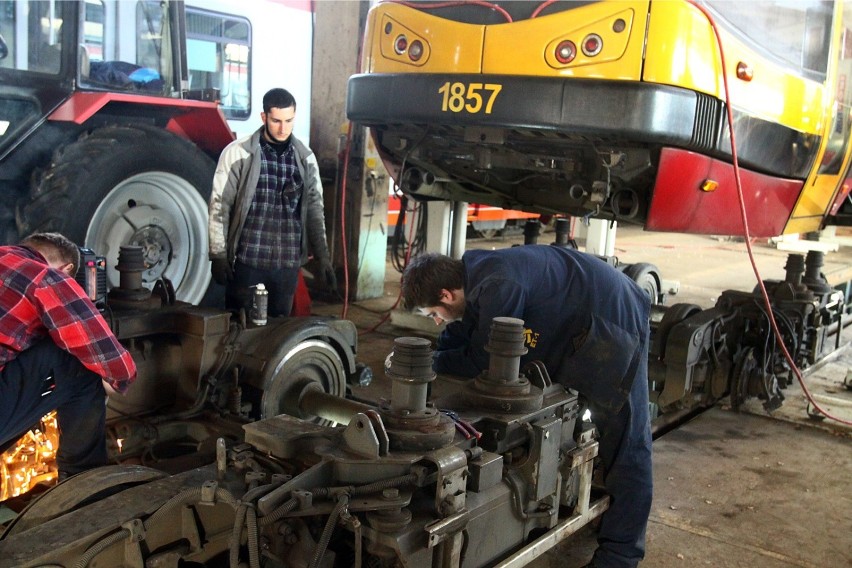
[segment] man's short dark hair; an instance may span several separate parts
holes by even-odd
[[[291,93],[285,89],[281,88],[273,88],[266,93],[263,98],[263,109],[264,113],[269,113],[272,108],[278,108],[283,109],[291,107],[296,107],[296,103],[295,99]]]
[[[461,260],[456,260],[444,255],[433,253],[426,253],[413,257],[403,273],[401,288],[403,303],[404,307],[409,310],[420,307],[430,307],[440,305],[441,290],[464,289],[464,266]]]
[[[44,256],[48,262],[58,262],[62,264],[72,263],[73,266],[72,275],[76,273],[81,261],[81,257],[79,247],[69,239],[60,233],[50,232],[44,233],[34,233],[28,236],[20,242],[20,245],[27,246],[36,250]]]

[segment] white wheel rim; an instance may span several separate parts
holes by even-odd
[[[211,279],[207,254],[208,245],[207,230],[208,213],[207,204],[192,184],[172,173],[154,171],[137,174],[123,181],[111,190],[98,207],[89,225],[85,240],[86,246],[107,260],[107,276],[110,289],[119,285],[119,275],[116,268],[120,246],[131,244],[142,246],[147,269],[142,273],[143,284],[150,289],[161,276],[167,278],[174,284],[177,300],[198,304],[203,298]]]

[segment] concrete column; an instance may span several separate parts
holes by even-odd
[[[343,289],[344,262],[348,264],[350,299],[356,301],[383,296],[387,242],[388,174],[384,168],[366,128],[356,125],[349,126],[345,112],[348,77],[358,72],[360,48],[369,2],[329,1],[314,2],[315,19],[311,107],[311,146],[318,159],[323,180],[327,233],[341,293]]]

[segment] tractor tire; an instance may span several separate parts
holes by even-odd
[[[196,304],[204,298],[211,279],[208,257],[207,201],[210,195],[215,164],[213,160],[190,142],[159,128],[145,125],[118,125],[100,128],[85,134],[76,141],[56,150],[48,168],[33,177],[29,198],[18,204],[17,216],[19,232],[23,235],[38,231],[55,231],[105,257],[107,262],[107,276],[110,289],[119,285],[119,275],[116,268],[120,245],[137,245],[143,248],[146,269],[142,274],[143,283],[150,288],[161,278],[171,280],[178,300]]]

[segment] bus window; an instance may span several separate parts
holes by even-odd
[[[187,64],[189,72],[190,90],[218,89],[222,111],[228,119],[247,119],[250,115],[250,57],[251,31],[249,21],[243,18],[187,7],[186,12],[187,31]]]

